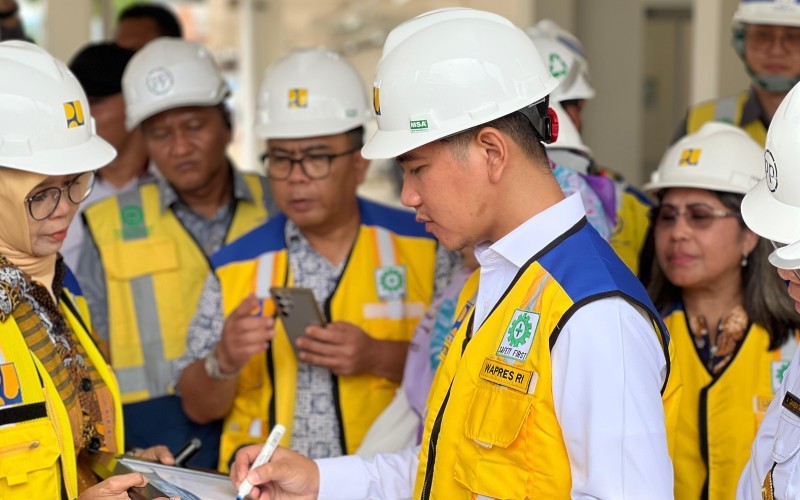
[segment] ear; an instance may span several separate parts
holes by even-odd
[[[758,243],[760,238],[759,236],[749,229],[745,228],[743,230],[741,242],[743,255],[750,255],[753,251]]]
[[[509,158],[510,139],[494,127],[483,127],[476,135],[473,141],[473,147],[477,150],[474,156],[486,169],[490,182],[495,183],[499,182],[503,175],[508,164]],[[469,157],[473,157],[472,153]]]

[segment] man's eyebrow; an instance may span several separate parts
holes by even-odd
[[[301,154],[305,154],[321,150],[330,150],[334,149],[330,146],[325,144],[318,144],[316,145],[312,145],[301,149],[300,152]],[[278,146],[271,148],[271,152],[277,152],[285,154],[291,154],[292,152],[291,150]]]
[[[399,155],[395,160],[400,163],[404,163],[422,159],[422,156],[413,152],[414,151],[410,151]]]

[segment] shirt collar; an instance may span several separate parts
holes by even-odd
[[[233,189],[233,197],[235,201],[244,201],[250,203],[254,203],[254,197],[242,173],[229,161],[229,168],[232,173]],[[181,201],[177,193],[171,185],[163,176],[158,176],[157,181],[161,202],[161,211],[162,213],[174,204]]]
[[[484,265],[483,259],[490,254],[498,254],[518,268],[522,267],[530,258],[542,250],[586,215],[579,193],[576,193],[535,215],[494,243],[483,243],[476,246],[475,254],[480,264]]]

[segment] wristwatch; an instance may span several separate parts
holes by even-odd
[[[239,375],[239,370],[232,373],[223,373],[220,369],[214,350],[212,350],[206,357],[204,361],[204,366],[206,374],[211,378],[217,380],[224,380],[234,378]]]

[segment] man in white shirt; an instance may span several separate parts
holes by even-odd
[[[669,418],[676,397],[670,372],[668,336],[642,286],[587,221],[579,197],[565,198],[549,167],[542,144],[556,139],[547,97],[556,85],[526,34],[498,15],[469,9],[446,9],[424,14],[394,29],[387,39],[374,84],[374,103],[379,129],[361,152],[368,158],[397,157],[405,176],[401,198],[449,250],[474,246],[481,270],[469,279],[459,299],[457,319],[445,342],[443,356],[429,399],[421,449],[378,455],[370,460],[352,456],[315,461],[281,448],[270,462],[247,473],[261,447],[242,447],[232,469],[232,481],[238,485],[246,478],[257,486],[252,497],[414,498],[672,498],[672,469],[668,453],[662,390]]]

